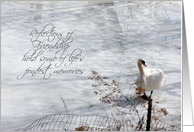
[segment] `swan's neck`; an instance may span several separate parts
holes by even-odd
[[[141,64],[138,64],[139,72],[140,70],[140,75],[143,77],[145,77],[145,73]]]

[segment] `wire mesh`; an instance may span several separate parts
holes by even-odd
[[[154,119],[152,122],[151,120],[151,131],[181,131],[181,128],[177,127],[174,125],[168,124],[162,121],[158,120],[155,121]]]
[[[16,131],[120,131],[134,131],[132,130],[141,131],[145,131],[146,129],[146,117],[143,117],[140,121],[136,126],[132,125],[130,120],[127,120],[122,123],[119,121],[108,117],[96,115],[77,115],[73,114],[61,115],[56,114],[54,115],[48,115],[36,120],[30,125],[24,128],[17,129]],[[151,120],[150,132],[151,131],[181,131],[181,128],[166,123],[160,120]]]
[[[132,125],[130,120],[127,120],[123,122],[121,127],[120,130],[121,131],[146,131],[147,123],[146,125],[147,117],[145,116],[143,116],[141,120],[137,123],[139,124],[134,125],[134,124]],[[158,119],[156,120],[151,120],[150,131],[181,131],[181,128],[177,127],[174,125],[169,124],[162,121]]]
[[[53,115],[48,115],[36,120],[30,125],[25,128],[21,128],[16,130],[17,131],[119,131],[121,126],[121,122],[112,118],[107,117],[103,116],[95,115],[84,115],[66,114],[55,114]]]

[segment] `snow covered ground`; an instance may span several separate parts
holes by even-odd
[[[170,1],[162,2],[107,2],[103,3],[95,2],[58,2],[53,1],[47,2],[29,2],[25,1],[5,2],[1,2],[1,130],[6,131],[26,127],[35,120],[49,114],[66,113],[61,97],[64,99],[68,108],[68,113],[72,114],[87,115],[93,114],[104,115],[110,111],[107,105],[100,102],[98,97],[93,92],[92,81],[87,79],[91,74],[91,70],[94,70],[109,80],[118,80],[123,93],[127,92],[130,85],[136,79],[138,72],[137,61],[140,57],[145,60],[148,67],[153,68],[161,68],[164,72],[165,76],[164,85],[159,89],[154,91],[153,98],[155,104],[162,108],[166,108],[170,115],[165,122],[171,123],[172,117],[176,126],[181,128],[181,34],[181,2]],[[41,44],[55,45],[59,41],[64,46],[58,49],[39,48],[33,56],[35,61],[22,61],[25,57],[29,58],[32,53],[38,49],[38,42],[43,41]],[[46,30],[54,28],[52,36],[39,36],[35,33],[39,32],[44,29]],[[44,63],[43,57],[54,58],[51,62]],[[56,74],[57,70],[61,70],[65,71],[70,70],[71,73]],[[58,59],[63,54],[64,61]],[[61,33],[64,38],[63,40],[59,40]],[[37,40],[33,44],[31,40]],[[24,74],[28,68],[28,73]]]

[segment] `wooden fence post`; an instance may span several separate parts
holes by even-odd
[[[152,103],[152,99],[150,97],[148,104],[148,109],[147,120],[147,124],[146,131],[150,131],[150,127],[151,117]]]

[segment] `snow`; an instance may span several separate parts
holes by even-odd
[[[125,2],[117,1],[108,3],[76,1],[45,2],[9,1],[10,2],[3,1],[1,4],[1,97],[1,127],[2,131],[13,130],[27,126],[35,120],[49,114],[65,114],[66,110],[61,100],[61,96],[67,105],[69,114],[89,115],[92,114],[105,115],[110,112],[109,107],[99,101],[100,96],[93,94],[95,88],[91,87],[94,82],[87,79],[91,74],[91,70],[94,70],[104,77],[107,77],[109,82],[114,79],[119,81],[122,92],[127,93],[130,85],[136,79],[138,72],[137,61],[140,57],[145,60],[147,66],[151,68],[162,69],[165,76],[164,85],[153,93],[153,104],[157,104],[158,108],[166,108],[169,114],[166,120],[170,122],[172,118],[179,119],[181,112],[181,2],[177,1],[154,2]],[[69,55],[76,49],[81,49],[81,54],[82,61],[75,61],[68,67],[61,66],[57,68],[53,65],[57,62],[51,62],[52,69],[48,69],[47,76],[55,70],[74,70],[79,69],[83,70],[83,74],[52,74],[49,79],[45,79],[41,73],[34,76],[27,74],[21,80],[17,80],[18,74],[21,78],[26,69],[30,67],[35,70],[43,63],[37,60],[38,61],[26,62],[22,60],[27,51],[33,48],[30,40],[33,36],[29,36],[31,30],[26,29],[30,27],[36,28],[39,32],[48,23],[54,24],[56,32],[65,35],[69,32],[75,31],[72,35],[73,42],[69,43],[70,47],[66,49],[65,55]],[[54,57],[57,50],[49,51],[45,48],[42,56]],[[177,127],[181,127],[181,121],[177,120],[174,122]],[[66,65],[71,61],[65,60]],[[80,50],[77,50],[77,55]]]

